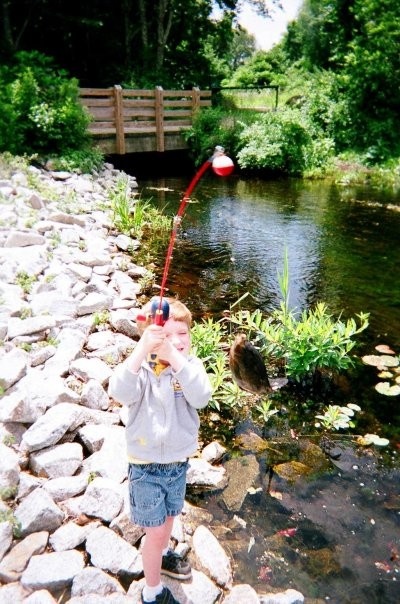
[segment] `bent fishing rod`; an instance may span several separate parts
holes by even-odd
[[[217,176],[227,176],[231,174],[234,168],[233,162],[225,153],[223,146],[216,146],[213,155],[205,161],[194,176],[185,192],[181,201],[177,212],[173,219],[172,229],[169,244],[167,250],[165,262],[160,289],[160,295],[152,300],[150,312],[152,322],[157,325],[164,325],[169,316],[169,304],[164,298],[167,279],[172,258],[173,250],[177,234],[182,221],[183,216],[191,195],[198,182],[206,171],[211,167]]]

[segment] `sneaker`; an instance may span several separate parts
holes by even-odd
[[[190,579],[192,575],[190,566],[187,562],[183,560],[181,556],[170,550],[167,554],[162,557],[161,573],[175,579],[186,580]]]
[[[146,602],[143,598],[143,594],[141,594],[141,600],[142,604],[180,604],[173,596],[169,589],[166,587],[164,587],[161,593],[157,595],[154,601],[150,602]]]

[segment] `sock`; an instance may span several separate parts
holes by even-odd
[[[163,585],[160,583],[159,585],[152,587],[145,585],[142,592],[143,598],[145,602],[152,602],[155,600],[156,596],[160,594],[161,593],[163,589]]]
[[[167,546],[164,550],[163,548],[162,555],[163,556],[167,555],[170,550],[169,546],[168,548]]]

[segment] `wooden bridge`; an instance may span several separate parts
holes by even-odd
[[[191,126],[194,114],[202,107],[211,106],[211,91],[200,91],[197,87],[190,90],[164,90],[160,87],[150,90],[124,89],[118,85],[102,89],[80,88],[80,101],[87,109],[93,120],[89,126],[89,131],[94,138],[96,145],[106,154],[122,154],[140,152],[177,150],[188,148],[182,133]]]

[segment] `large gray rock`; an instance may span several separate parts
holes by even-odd
[[[121,573],[128,575],[134,573],[136,559],[138,555],[138,550],[120,537],[113,531],[105,527],[100,527],[90,533],[86,541],[86,550],[90,556],[91,564],[96,567],[114,574]]]
[[[58,528],[62,523],[64,519],[64,514],[61,510],[55,503],[49,494],[41,488],[37,488],[26,497],[22,501],[17,507],[15,511],[15,516],[20,525],[20,531],[22,536],[39,531],[46,531],[51,532]]]
[[[0,564],[0,580],[4,583],[10,583],[19,580],[29,561],[32,556],[43,553],[48,543],[49,532],[45,531],[33,533],[27,536],[15,545],[3,559]]]
[[[45,589],[54,592],[69,587],[72,583],[74,577],[83,569],[85,564],[84,560],[83,553],[75,550],[61,552],[47,553],[36,555],[31,558],[26,569],[21,576],[21,585],[27,588],[36,590]]]
[[[202,570],[219,585],[227,589],[231,589],[233,582],[233,573],[230,559],[211,531],[204,526],[198,526],[193,535],[193,548],[197,563]]]
[[[78,443],[64,443],[34,452],[30,455],[30,467],[33,473],[39,476],[44,476],[50,478],[57,478],[65,476],[73,476],[81,465],[83,458],[83,453],[82,446]]]

